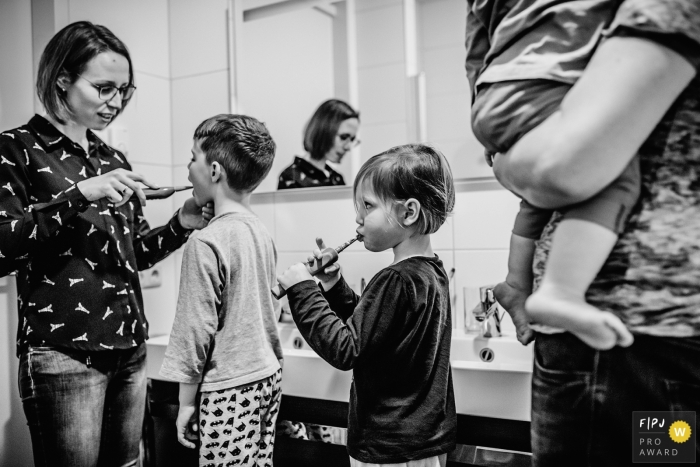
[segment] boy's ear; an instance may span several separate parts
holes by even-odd
[[[213,183],[217,183],[221,180],[224,175],[223,170],[219,162],[214,161],[210,166],[211,176],[211,180]]]
[[[420,202],[414,198],[410,198],[403,202],[402,209],[400,213],[400,219],[404,226],[407,227],[412,225],[416,223],[420,217],[420,213],[421,207]]]

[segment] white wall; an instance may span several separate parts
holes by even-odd
[[[0,129],[14,128],[27,122],[33,114],[33,85],[31,4],[24,0],[1,0],[0,5],[0,97]],[[30,438],[17,388],[18,360],[15,355],[15,347],[17,324],[16,290],[14,284],[14,277],[0,278],[0,361],[0,466],[17,466],[32,465],[32,459]]]

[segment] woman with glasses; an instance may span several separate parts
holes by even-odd
[[[339,164],[345,154],[358,144],[357,134],[359,127],[359,113],[342,100],[332,99],[326,101],[319,106],[307,124],[304,135],[304,148],[306,152],[302,157],[296,156],[292,164],[280,174],[278,189],[302,188],[326,186],[345,185],[342,175],[335,171],[327,162]]]
[[[0,133],[0,277],[14,272],[17,277],[19,320],[16,349],[20,359],[19,380],[20,394],[30,430],[35,464],[74,467],[105,465],[131,466],[137,464],[146,397],[145,355],[148,326],[137,271],[151,267],[183,244],[192,230],[204,227],[213,214],[211,207],[199,208],[190,198],[165,226],[150,230],[141,210],[145,200],[141,185],[153,185],[132,170],[124,155],[101,141],[92,131],[104,129],[123,111],[135,89],[132,63],[126,46],[105,27],[79,21],[64,28],[50,40],[40,60],[36,88],[45,111],[20,127]]]

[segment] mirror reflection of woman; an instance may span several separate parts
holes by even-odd
[[[328,186],[346,185],[342,175],[332,168],[328,163],[339,164],[347,153],[358,144],[357,133],[360,125],[359,113],[343,101],[336,99],[331,99],[322,103],[317,109],[306,126],[304,134],[304,148],[306,152],[303,156],[296,156],[292,164],[280,174],[278,189],[302,188]]]

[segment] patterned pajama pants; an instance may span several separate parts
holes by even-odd
[[[273,451],[276,421],[281,399],[281,369],[270,377],[252,384],[223,390],[201,393],[199,420],[200,434],[199,463],[201,467],[257,466],[273,466]]]

